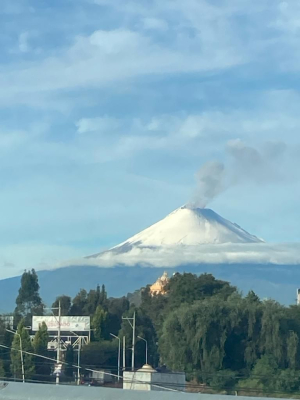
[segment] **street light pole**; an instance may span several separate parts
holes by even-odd
[[[58,333],[57,340],[58,344],[57,351],[57,369],[58,367],[60,363],[61,355],[60,349],[61,351],[60,341],[61,343],[61,303],[59,299],[58,316]],[[60,381],[59,371],[57,370],[56,375],[56,384],[58,385]]]
[[[132,371],[134,371],[135,361],[135,340],[136,334],[135,336],[136,326],[136,313],[135,310],[132,318],[126,317],[122,317],[122,320],[127,320],[132,328],[133,335],[132,338]]]
[[[80,385],[80,355],[82,343],[82,337],[75,333],[76,332],[70,331],[72,333],[76,336],[78,337],[78,349],[77,366],[77,385]]]
[[[146,364],[148,364],[148,341],[142,337],[140,336],[136,336],[140,339],[143,340],[146,344],[146,358],[145,356],[146,360]]]
[[[81,343],[81,336],[79,340],[78,355],[77,371],[77,385],[80,385],[80,359]]]
[[[20,344],[20,355],[21,361],[22,377],[22,382],[25,383],[25,376],[24,363],[23,354],[22,339],[21,335],[17,332],[7,329],[5,330],[17,336],[19,336]]]
[[[126,339],[124,335],[123,338],[123,372],[126,371]]]
[[[111,336],[117,339],[118,339],[119,342],[118,347],[118,383],[120,380],[120,356],[121,342],[119,337],[111,333],[110,334]]]

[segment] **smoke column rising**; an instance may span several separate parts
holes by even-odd
[[[193,201],[188,205],[191,207],[205,208],[212,200],[227,189],[233,186],[250,183],[259,185],[260,184],[278,183],[284,179],[284,175],[282,171],[282,163],[283,157],[286,152],[286,145],[281,142],[269,142],[264,144],[260,150],[254,147],[247,145],[239,139],[227,142],[226,152],[228,157],[226,163],[212,161],[204,164],[196,174],[196,183],[197,185]]]

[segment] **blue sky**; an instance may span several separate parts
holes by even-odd
[[[299,178],[300,78],[300,4],[298,0],[281,1],[275,0],[128,0],[1,0],[0,19],[0,168],[1,192],[0,259],[1,277],[14,275],[28,267],[47,268],[62,260],[94,253],[116,244],[153,223],[192,198],[196,187],[195,175],[202,165],[211,161],[223,162],[230,170],[230,185],[208,205],[217,212],[270,242],[298,242],[300,238]],[[260,154],[262,167],[250,172],[244,158],[229,150],[232,143],[240,143],[238,147]],[[285,149],[277,159],[265,150],[271,144]]]

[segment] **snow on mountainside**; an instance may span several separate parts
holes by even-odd
[[[185,245],[215,244],[234,243],[260,243],[264,241],[250,234],[237,225],[225,219],[210,209],[191,208],[184,206],[174,211],[162,220],[130,238],[124,242],[113,248],[114,249],[129,245],[143,247],[152,247],[176,245],[180,244]]]
[[[118,265],[146,265],[171,267],[177,265],[197,263],[249,262],[258,262],[264,260],[270,261],[273,253],[269,248],[264,251],[261,246],[266,245],[264,241],[247,232],[237,225],[225,219],[210,209],[192,208],[184,206],[174,211],[165,218],[109,250],[86,257],[90,265],[95,265],[107,267]]]

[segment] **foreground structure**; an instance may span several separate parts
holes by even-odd
[[[117,389],[112,389],[97,387],[81,387],[65,385],[32,384],[28,383],[20,383],[10,382],[8,383],[0,382],[0,400],[61,400],[121,400],[157,400],[158,392],[143,391],[145,392]],[[159,400],[199,400],[200,396],[202,400],[236,400],[237,396],[212,395],[195,393],[197,394],[190,394],[171,391],[167,392],[159,392]],[[253,400],[253,397],[242,397],[241,395],[240,400]],[[268,398],[268,400],[274,400],[276,399]],[[264,399],[259,397],[256,399]]]
[[[185,373],[181,372],[177,373],[162,372],[158,372],[149,365],[147,364],[140,369],[134,372],[130,371],[123,372],[123,389],[129,390],[150,391],[185,391],[185,386],[186,380]]]

